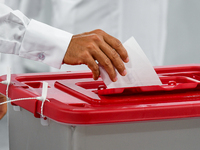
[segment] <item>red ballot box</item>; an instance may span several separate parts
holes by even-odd
[[[131,150],[135,149],[139,150],[150,149],[154,150],[185,149],[198,149],[200,145],[199,141],[200,133],[200,65],[185,65],[183,66],[172,66],[154,67],[163,84],[161,85],[125,88],[107,89],[101,78],[96,81],[92,80],[92,72],[72,72],[52,73],[28,74],[12,75],[8,93],[9,98],[13,99],[35,97],[40,97],[42,94],[42,85],[45,80],[48,84],[48,90],[47,99],[50,101],[45,101],[43,111],[45,118],[41,118],[41,109],[42,101],[36,99],[17,101],[9,105],[9,128],[10,150],[23,149],[33,150],[38,149],[81,150],[93,150],[112,149],[119,150],[126,149]],[[0,92],[5,94],[6,89],[6,85],[0,84]],[[6,76],[1,76],[0,81],[6,80]]]

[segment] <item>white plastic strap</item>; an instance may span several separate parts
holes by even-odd
[[[11,71],[10,67],[7,67],[7,79],[6,80],[1,82],[2,84],[6,84],[7,85],[6,92],[6,97],[8,97],[8,90],[11,80]]]
[[[43,82],[42,95],[42,96],[37,98],[37,99],[42,101],[41,110],[41,116],[44,117],[43,112],[43,108],[45,100],[50,101],[46,99],[47,96],[48,84],[47,82]]]
[[[36,97],[31,97],[27,98],[23,98],[15,99],[7,101],[0,103],[0,105],[1,105],[12,102],[18,101],[27,100],[36,99]]]
[[[10,67],[7,67],[7,79],[6,80],[1,82],[3,84],[10,84],[11,80],[11,71]]]

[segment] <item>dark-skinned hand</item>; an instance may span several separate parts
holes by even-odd
[[[91,70],[93,74],[93,79],[96,80],[99,78],[100,73],[98,65],[95,60],[97,60],[104,68],[108,74],[111,80],[114,82],[117,80],[115,69],[116,68],[119,73],[124,77],[127,73],[126,69],[124,65],[124,62],[128,62],[129,60],[127,52],[119,40],[115,38],[103,31],[99,29],[93,31],[84,33],[83,34],[73,35],[73,36],[69,45],[66,53],[64,57],[63,62],[67,64],[74,65],[86,64]]]

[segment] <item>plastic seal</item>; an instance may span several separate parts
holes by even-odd
[[[47,95],[48,85],[48,83],[44,81],[43,83],[42,92],[42,96],[41,97],[37,97],[36,99],[42,101],[41,110],[41,115],[44,119],[43,111],[44,103],[46,100],[48,101],[50,101],[46,99]]]

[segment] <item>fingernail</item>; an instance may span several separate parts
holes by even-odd
[[[96,80],[98,79],[93,75],[93,79]]]
[[[116,82],[118,79],[116,76],[113,80],[113,82]]]
[[[127,74],[127,70],[125,69],[122,74],[122,76],[125,76]]]
[[[129,58],[128,56],[125,60],[126,63],[129,62]]]

